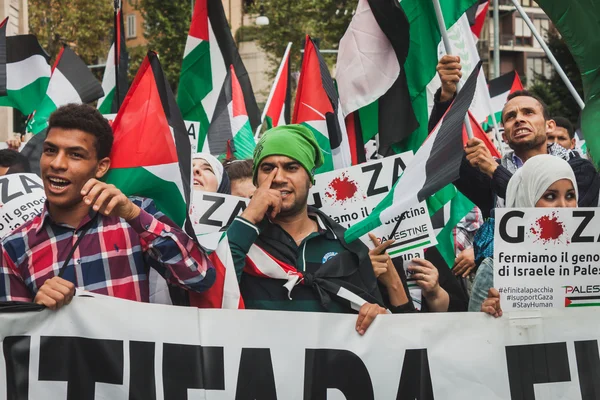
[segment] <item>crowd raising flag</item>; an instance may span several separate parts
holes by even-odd
[[[312,39],[306,35],[306,40],[300,77],[297,90],[292,122],[294,124],[302,124],[311,129],[324,155],[325,160],[323,165],[317,169],[317,173],[330,171],[351,166],[351,156],[345,123],[342,114],[339,98],[328,68]]]
[[[266,122],[266,129],[288,124],[290,120],[291,89],[290,85],[291,79],[289,62],[292,43],[290,42],[287,46],[285,52],[278,70],[270,93],[265,106],[261,120],[261,125]],[[257,130],[257,137],[260,132],[260,126]]]
[[[49,115],[59,107],[71,103],[89,103],[98,99],[104,95],[102,87],[100,83],[87,67],[84,61],[80,58],[67,46],[64,46],[57,56],[45,97],[36,109],[33,117],[29,120],[27,128],[29,132],[36,134],[43,130],[47,127]]]
[[[244,66],[230,31],[221,0],[196,0],[191,24],[186,43],[177,93],[177,103],[185,120],[199,122],[200,126],[199,130],[197,147],[199,152],[203,148],[206,136],[216,108],[218,98],[230,65],[234,65],[235,73],[240,83],[251,127],[253,131],[257,128],[260,122],[260,115],[248,74]]]
[[[115,185],[127,196],[136,195],[153,199],[159,209],[178,225],[183,227],[187,220],[191,191],[191,147],[185,125],[175,101],[174,96],[163,72],[156,53],[148,52],[112,125],[114,133],[114,142],[111,156],[111,167],[106,176],[106,181]]]
[[[512,93],[518,90],[522,90],[524,89],[518,74],[515,70],[490,81],[488,86],[491,99],[491,103],[492,111],[495,115],[496,121],[501,122],[502,110],[507,101],[507,97]],[[493,124],[491,115],[483,126],[485,127],[494,125]]]
[[[425,200],[441,189],[455,181],[460,175],[460,167],[464,153],[462,136],[464,119],[474,95],[481,63],[479,62],[456,97],[450,108],[419,150],[389,193],[367,218],[350,227],[345,234],[346,241],[350,242],[370,232],[382,224],[395,218],[420,202]],[[398,223],[403,223],[401,218]]]
[[[122,2],[115,14],[115,37],[108,54],[102,82],[102,86],[105,96],[98,100],[98,109],[103,114],[116,114],[126,95],[128,87],[128,65],[129,57],[126,48],[126,42],[122,9]],[[116,97],[118,91],[119,98]]]
[[[600,38],[598,34],[600,30],[600,0],[571,0],[567,1],[553,0],[539,0],[538,4],[552,21],[567,45],[579,69],[582,78],[585,106],[581,115],[581,129],[586,141],[587,150],[593,159],[597,167],[600,167],[600,136],[597,132],[600,125]]]
[[[346,32],[340,41],[336,77],[343,114],[346,116],[375,102],[368,110],[378,115],[371,120],[377,124],[377,128],[373,128],[379,135],[379,154],[392,155],[391,146],[400,142],[414,131],[418,126],[411,104],[403,65],[407,56],[410,42],[409,23],[404,12],[396,0],[359,0],[356,12]],[[359,127],[361,113],[357,113],[352,122],[354,127]]]
[[[204,149],[209,151],[212,155],[219,157],[225,156],[228,151],[228,143],[234,156],[238,159],[244,159],[251,158],[256,144],[247,113],[242,89],[236,76],[234,66],[230,66],[229,72],[226,77],[218,99],[217,104],[208,132],[205,144]]]
[[[6,36],[8,17],[0,24],[0,106],[14,107],[26,115],[32,113],[44,97],[49,83],[51,71],[49,63],[50,58],[40,45],[36,37],[31,35]]]

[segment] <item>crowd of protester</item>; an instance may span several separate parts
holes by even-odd
[[[118,188],[100,181],[110,168],[111,127],[98,111],[86,105],[70,105],[59,108],[50,118],[40,164],[47,201],[41,214],[2,239],[2,263],[0,269],[0,301],[32,301],[55,310],[71,302],[76,288],[132,300],[149,302],[149,269],[154,269],[171,285],[200,298],[216,284],[223,284],[224,275],[215,269],[207,251],[158,210],[151,199],[127,198]],[[358,313],[356,331],[362,335],[378,314],[416,312],[407,284],[407,274],[400,259],[393,259],[385,252],[394,240],[381,243],[371,234],[372,250],[360,241],[345,242],[344,228],[318,209],[307,204],[309,191],[314,183],[314,172],[323,162],[323,155],[310,129],[300,125],[288,125],[267,130],[258,141],[253,160],[219,159],[203,152],[193,155],[193,189],[250,198],[247,208],[225,230],[244,306],[249,309]],[[575,150],[575,132],[569,121],[559,116],[551,118],[543,101],[525,90],[511,94],[502,112],[503,140],[511,149],[496,160],[482,141],[474,137],[466,143],[460,174],[455,186],[476,205],[454,229],[456,260],[448,266],[435,247],[426,250],[424,258],[415,258],[409,263],[408,272],[422,291],[421,312],[483,311],[497,317],[503,315],[498,293],[493,287],[493,230],[494,210],[499,207],[598,207],[600,178],[593,164]],[[458,57],[444,56],[437,67],[443,86],[437,91],[429,125],[432,129],[444,115],[456,94],[456,85],[462,74]],[[359,309],[316,287],[318,279],[336,281],[352,287],[366,301]],[[0,174],[29,172],[27,159],[12,149],[0,150]],[[266,259],[285,271],[303,271],[304,284],[290,288],[280,274],[266,275],[257,264]]]

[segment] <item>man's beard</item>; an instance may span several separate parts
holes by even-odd
[[[513,142],[509,142],[509,147],[515,151],[519,152],[531,150],[539,147],[546,142],[546,135],[536,135],[531,141],[515,143]]]
[[[282,208],[279,214],[278,213],[278,217],[288,217],[297,215],[301,213],[306,209],[307,205],[307,201],[309,193],[309,187],[307,187],[305,196],[302,198],[296,197],[294,202],[289,208],[285,209]],[[293,193],[297,196],[297,192]]]

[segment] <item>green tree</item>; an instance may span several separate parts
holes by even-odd
[[[268,54],[273,66],[269,74],[272,78],[276,73],[277,68],[288,42],[294,42],[291,53],[291,65],[292,71],[300,71],[301,49],[307,34],[320,40],[319,47],[323,49],[338,49],[339,42],[351,20],[356,4],[355,0],[265,0],[260,2],[256,2],[250,7],[249,12],[258,15],[260,11],[260,6],[264,6],[264,12],[270,21],[269,25],[259,27],[258,43]],[[331,67],[335,63],[336,57],[325,55],[324,57]]]
[[[551,116],[561,116],[567,118],[577,127],[578,121],[581,110],[575,100],[558,74],[554,70],[550,78],[540,74],[536,74],[534,82],[530,89],[534,93],[541,97],[548,106]],[[547,38],[548,46],[551,51],[582,98],[583,98],[583,89],[580,72],[566,44],[556,29],[553,28],[548,31]]]
[[[29,0],[28,12],[29,16],[29,27],[32,34],[36,35],[41,45],[54,59],[58,53],[63,44],[68,44],[88,65],[96,63],[107,55],[112,34],[114,14],[112,1],[100,1],[78,0],[65,1],[59,0]]]
[[[159,56],[162,67],[173,90],[177,88],[184,50],[191,20],[192,10],[190,0],[140,0],[137,7],[141,12],[145,22],[144,37],[149,41],[145,49],[156,51]],[[130,75],[134,75],[146,52],[139,49],[131,53]]]

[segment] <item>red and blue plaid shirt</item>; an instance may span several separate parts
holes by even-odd
[[[2,240],[2,262],[0,268],[0,301],[32,301],[45,281],[59,274],[60,269],[80,234],[85,233],[62,277],[74,283],[77,288],[104,295],[144,302],[149,302],[149,270],[154,267],[168,282],[192,291],[200,292],[209,288],[214,281],[214,269],[201,248],[191,238],[158,210],[151,199],[131,198],[141,209],[140,216],[128,222],[123,219],[94,213],[86,216],[77,229],[53,221],[48,212],[46,204],[41,214],[16,230]]]

